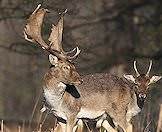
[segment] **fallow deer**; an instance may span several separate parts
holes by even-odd
[[[43,8],[39,8],[42,6],[38,4],[38,6],[30,16],[26,25],[24,29],[24,33],[25,39],[31,42],[36,43],[45,50],[49,52],[50,53],[49,58],[49,60],[52,66],[51,67],[44,77],[44,83],[43,87],[44,93],[46,100],[51,106],[53,109],[53,114],[59,118],[61,117],[63,120],[67,121],[67,124],[70,124],[71,121],[74,113],[78,113],[79,109],[80,109],[79,105],[79,101],[72,101],[76,98],[72,97],[67,97],[72,95],[67,93],[65,94],[66,84],[73,85],[77,85],[82,83],[81,77],[80,76],[76,70],[75,66],[74,65],[71,61],[75,59],[78,55],[80,51],[78,47],[74,48],[73,50],[69,52],[65,52],[62,47],[61,43],[62,43],[63,21],[63,16],[66,12],[66,11],[61,14],[61,18],[56,26],[53,25],[51,33],[49,39],[47,39],[51,42],[48,44],[42,39],[41,33],[41,29],[44,16],[48,10]],[[66,98],[63,96],[66,95],[67,99],[63,99],[61,98]],[[71,105],[75,106],[75,108],[71,107]],[[70,127],[67,131],[71,131]],[[74,54],[73,56],[68,55],[70,54]],[[75,50],[76,52],[74,55]]]
[[[100,117],[101,119],[106,115],[110,116],[115,126],[120,126],[125,132],[129,132],[131,126],[129,122],[130,122],[131,118],[140,112],[144,104],[148,91],[149,87],[151,84],[156,82],[161,79],[162,76],[149,76],[149,73],[151,69],[152,63],[152,61],[150,61],[150,65],[148,70],[146,74],[139,74],[139,73],[136,67],[136,61],[134,61],[134,68],[136,72],[136,76],[130,75],[124,75],[124,78],[119,78],[119,77],[104,73],[97,74],[91,75],[87,75],[83,77],[83,82],[81,85],[77,86],[77,90],[78,90],[81,96],[81,109],[77,115],[77,118],[80,119],[88,118],[89,119],[96,119]],[[107,131],[114,131],[114,130],[109,124],[109,123],[104,122],[105,128],[106,128],[110,129]],[[125,80],[131,81],[134,84],[131,84]],[[100,120],[97,121],[100,122]],[[126,80],[123,79],[125,78]]]
[[[158,76],[154,75],[155,76],[149,76],[150,71],[152,66],[152,61],[150,61],[150,64],[148,70],[146,74],[140,74],[137,69],[136,65],[136,61],[134,61],[134,69],[136,73],[136,75],[135,76],[131,75],[124,75],[124,78],[130,82],[132,84],[128,83],[130,91],[130,95],[122,95],[125,96],[130,97],[130,101],[127,102],[129,102],[127,106],[126,106],[124,110],[126,111],[125,115],[126,118],[119,118],[119,116],[114,117],[113,119],[115,122],[116,126],[118,125],[128,132],[131,132],[132,128],[132,125],[129,123],[132,117],[136,115],[140,112],[144,105],[144,103],[146,99],[149,89],[150,85],[154,83],[155,83],[162,78],[162,76]],[[109,128],[106,130],[114,131],[106,119],[106,117],[102,117],[97,123],[98,126],[101,126],[101,122],[103,124],[105,128]],[[128,127],[123,128],[122,124],[127,124]],[[120,121],[116,121],[120,119],[122,120]],[[123,87],[124,88],[122,85],[121,88]],[[123,82],[126,83],[128,82]],[[125,122],[127,123],[124,123]],[[119,125],[120,124],[122,125]]]
[[[76,71],[75,66],[69,61],[77,57],[80,49],[76,48],[77,52],[73,57],[67,55],[63,50],[61,45],[63,24],[63,14],[59,21],[57,26],[53,26],[51,35],[49,39],[51,43],[49,45],[44,42],[41,36],[41,27],[44,16],[47,10],[42,8],[39,5],[36,10],[31,15],[27,24],[24,32],[26,39],[32,42],[36,42],[42,47],[51,53],[49,59],[52,65],[54,65],[46,74],[44,78],[44,94],[48,103],[52,106],[53,111],[55,115],[66,123],[67,123],[67,127],[64,125],[62,125],[62,131],[66,131],[71,132],[76,123],[77,120],[82,119],[90,119],[100,122],[100,119],[104,119],[108,116],[111,117],[113,123],[115,127],[115,129],[110,126],[109,123],[104,122],[106,128],[110,131],[116,131],[117,126],[119,126],[126,132],[128,132],[129,124],[130,119],[140,111],[143,106],[144,101],[146,97],[150,84],[154,83],[161,79],[161,76],[154,76],[150,77],[149,73],[151,69],[152,61],[151,61],[147,74],[139,74],[136,67],[136,60],[134,63],[134,68],[136,72],[137,76],[129,75],[123,75],[127,80],[133,82],[134,86],[122,78],[105,73],[98,73],[91,75],[82,76],[84,82],[81,84],[82,81],[79,75]]]

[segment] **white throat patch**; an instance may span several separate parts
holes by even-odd
[[[44,95],[46,99],[46,100],[51,106],[54,111],[53,111],[55,115],[60,117],[66,120],[66,113],[64,113],[64,109],[62,107],[62,97],[65,91],[66,87],[67,86],[63,83],[61,82],[53,89],[44,89]]]
[[[58,87],[61,87],[66,88],[66,85],[64,83],[60,82],[58,85]]]
[[[128,106],[128,110],[126,116],[128,123],[130,121],[132,117],[138,114],[141,110],[138,106],[137,103],[137,98],[134,92],[132,99],[132,103],[131,101],[130,104]]]

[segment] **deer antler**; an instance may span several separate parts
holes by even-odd
[[[137,77],[140,76],[140,75],[137,69],[136,65],[136,61],[134,61],[134,69],[136,73]]]
[[[150,63],[149,68],[146,74],[146,76],[150,76],[149,75],[152,65],[152,60],[150,60]]]
[[[75,51],[77,52],[72,56],[68,56],[68,54],[69,52],[66,52],[63,50],[61,42],[62,42],[63,23],[63,17],[67,10],[64,11],[61,15],[61,17],[57,25],[55,27],[53,24],[52,29],[49,39],[48,39],[50,42],[50,44],[47,44],[42,38],[41,33],[41,29],[43,21],[45,15],[48,10],[43,8],[39,8],[41,7],[40,3],[34,11],[29,18],[27,23],[24,29],[24,33],[25,39],[31,42],[37,43],[40,46],[47,51],[61,59],[70,61],[76,58],[80,52],[79,48],[77,47],[70,51],[71,54],[72,53]]]

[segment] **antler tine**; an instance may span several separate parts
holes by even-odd
[[[38,5],[35,10],[34,10],[32,14],[34,14],[40,9],[41,5],[42,4],[38,4]]]
[[[137,77],[140,76],[140,75],[137,69],[136,65],[136,61],[134,61],[134,69],[136,73]]]
[[[75,48],[71,51],[65,53],[69,53],[67,54],[72,53],[76,50],[76,53],[72,56],[67,56],[68,60],[73,60],[80,54],[81,50],[77,47]]]
[[[75,48],[74,48],[70,51],[63,52],[67,55],[70,54],[71,54],[75,51],[77,47]]]
[[[146,76],[150,76],[149,75],[152,65],[152,60],[150,60],[150,63],[149,68],[146,74]]]
[[[67,12],[69,10],[65,9],[66,10],[60,13],[58,13],[62,16],[64,16]]]

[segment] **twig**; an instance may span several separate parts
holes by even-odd
[[[22,128],[22,132],[25,132],[25,121],[23,120]]]
[[[55,129],[57,125],[57,118],[55,118],[55,120],[54,124],[53,129]]]
[[[38,98],[37,97],[36,102],[32,111],[32,114],[30,119],[28,128],[30,129],[31,128],[31,124],[36,110],[36,108],[38,104],[41,94],[41,93],[40,91]]]
[[[41,125],[40,123],[38,132],[41,132],[42,128],[42,123]]]
[[[1,124],[1,132],[4,132],[4,123],[2,119]]]
[[[21,132],[21,126],[18,126],[18,132]]]
[[[41,122],[43,113],[41,111],[39,118],[38,119],[38,123],[37,128],[40,128],[40,124],[42,128],[42,126]]]
[[[88,130],[88,132],[92,132],[91,131],[87,123],[85,121],[84,123],[86,126]]]
[[[149,127],[152,121],[150,121],[147,125],[144,130],[144,132],[150,132]]]
[[[157,132],[160,132],[161,131],[162,123],[162,105],[161,103],[160,108],[159,117],[157,129]]]

